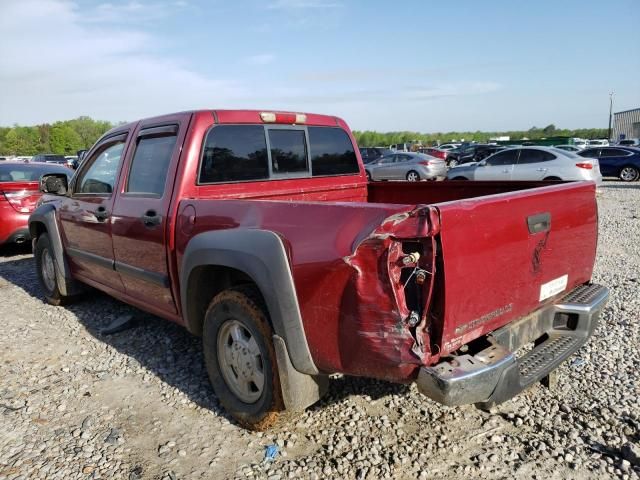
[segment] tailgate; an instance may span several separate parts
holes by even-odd
[[[576,286],[591,280],[597,241],[597,208],[594,183],[578,182],[436,204],[440,214],[444,285],[443,324],[439,331],[441,353],[447,354],[474,339],[533,311]]]

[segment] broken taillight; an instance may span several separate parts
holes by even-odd
[[[41,193],[37,190],[19,190],[15,191],[10,191],[0,192],[8,202],[17,212],[24,213],[30,213],[35,210],[36,204],[41,195]]]

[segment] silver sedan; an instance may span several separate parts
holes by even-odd
[[[405,152],[387,155],[369,164],[365,165],[366,172],[368,179],[372,181],[385,180],[404,180],[409,181],[432,180],[446,176],[446,163],[441,159],[420,153],[403,153]]]
[[[597,159],[589,159],[579,156],[574,153],[551,147],[523,147],[519,148],[511,148],[496,153],[479,162],[461,165],[451,168],[447,174],[447,179],[458,180],[514,180],[525,181],[548,180],[590,180],[601,184],[602,178]]]

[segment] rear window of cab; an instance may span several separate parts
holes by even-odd
[[[218,125],[209,130],[206,137],[201,160],[198,184],[206,184],[290,178],[303,178],[325,176],[359,174],[359,167],[354,149],[349,137],[343,129],[337,127],[238,125]]]

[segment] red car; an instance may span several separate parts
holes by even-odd
[[[36,206],[37,201],[41,196],[39,185],[40,178],[45,174],[65,174],[70,178],[73,174],[68,168],[56,165],[36,163],[1,162],[0,167],[0,245],[12,243],[23,243],[29,240],[28,220],[29,216]]]
[[[221,404],[243,425],[262,430],[287,417],[282,411],[300,411],[323,396],[330,373],[357,375],[404,383],[415,382],[424,395],[447,405],[478,403],[484,407],[504,401],[546,377],[590,338],[608,296],[607,288],[591,283],[598,231],[594,182],[414,182],[368,183],[357,145],[346,123],[335,116],[278,112],[203,110],[151,118],[119,126],[104,135],[88,153],[68,186],[64,176],[43,178],[46,194],[29,220],[38,275],[46,301],[59,306],[90,285],[132,305],[182,325],[203,339],[204,359],[213,388]],[[536,347],[526,353],[520,348],[531,343]]]

